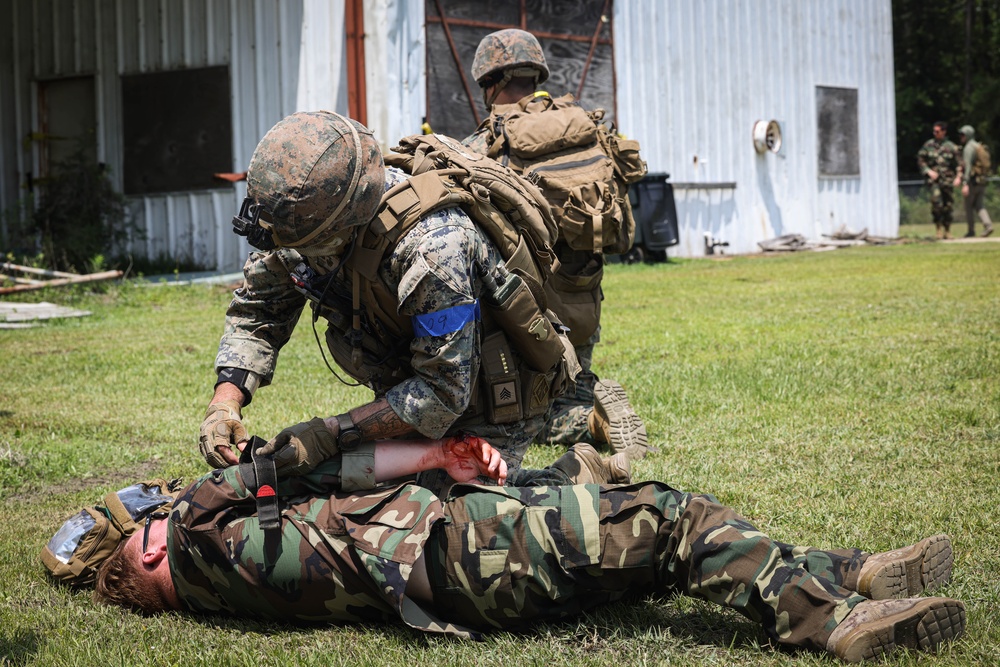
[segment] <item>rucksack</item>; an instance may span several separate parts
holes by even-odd
[[[138,483],[106,495],[102,504],[86,508],[67,519],[42,550],[40,556],[51,577],[59,582],[75,586],[88,585],[94,581],[99,567],[115,550],[120,543],[143,526],[149,515],[173,503],[179,493],[181,480],[154,479]]]
[[[976,151],[975,161],[970,172],[970,176],[973,180],[977,184],[985,180],[991,173],[991,156],[987,147],[981,142],[977,142],[975,147]]]
[[[624,139],[603,125],[604,112],[601,108],[588,113],[569,94],[556,98],[540,92],[498,115],[496,107],[484,124],[490,134],[489,155],[539,187],[552,208],[562,239],[574,250],[616,254],[626,252],[631,248],[635,234],[635,224],[627,198],[628,185],[641,179],[647,172],[646,163],[640,158],[638,141]]]
[[[358,311],[362,300],[380,324],[396,337],[413,335],[410,319],[397,314],[396,294],[391,294],[377,277],[382,259],[421,218],[436,211],[457,206],[464,210],[497,247],[506,266],[489,268],[488,282],[497,282],[497,302],[485,299],[492,319],[505,331],[514,347],[535,371],[547,374],[559,366],[567,354],[568,343],[556,316],[547,308],[543,287],[557,265],[552,247],[559,232],[542,192],[512,171],[485,156],[469,152],[456,141],[440,134],[406,136],[385,158],[386,165],[399,168],[412,176],[386,192],[374,219],[363,229],[345,266],[355,272],[354,312]]]

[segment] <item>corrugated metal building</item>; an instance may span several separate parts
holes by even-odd
[[[609,96],[620,131],[640,141],[651,172],[669,172],[676,191],[681,243],[669,253],[695,257],[705,252],[705,234],[729,243],[728,252],[755,252],[757,241],[792,232],[814,238],[844,225],[882,235],[896,234],[898,221],[890,0],[616,0],[527,2],[354,0],[4,0],[0,14],[0,208],[15,204],[68,148],[54,138],[96,126],[89,148],[128,198],[136,223],[146,234],[133,240],[127,250],[150,259],[165,255],[221,271],[240,267],[248,247],[232,235],[229,222],[246,189],[211,177],[215,171],[244,171],[257,141],[275,121],[296,110],[326,108],[363,118],[388,147],[401,136],[417,132],[428,114],[428,89],[438,67],[427,55],[442,52],[439,7],[456,7],[483,20],[464,22],[486,34],[492,14],[520,9],[520,21],[534,32],[533,18],[545,14],[542,43],[554,63],[566,59],[557,18],[588,8],[605,19],[592,37],[574,37],[587,55],[584,79],[597,43],[607,46],[610,76],[595,63],[590,83]],[[780,151],[755,152],[752,134],[756,122],[773,120],[781,127]],[[167,122],[186,130],[173,142]],[[569,86],[581,68],[574,74],[555,79]]]

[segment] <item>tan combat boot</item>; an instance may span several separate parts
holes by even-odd
[[[984,223],[984,230],[981,236],[985,238],[990,236],[993,233],[994,229],[993,225],[989,223]]]
[[[944,231],[943,226],[939,224],[936,224],[935,227],[936,228],[935,233],[935,238],[939,240],[943,239]]]
[[[898,648],[916,649],[931,651],[944,642],[953,640],[963,633],[966,623],[965,605],[959,600],[936,597],[894,600],[868,600],[858,604],[836,628],[827,642],[827,650],[843,660],[850,662],[878,659],[891,653]]]
[[[648,449],[646,429],[641,419],[633,409],[622,386],[615,381],[599,380],[594,387],[595,401],[594,408],[588,417],[588,429],[596,441],[610,444],[616,452],[624,452],[633,460],[644,457]]]
[[[586,443],[578,443],[570,447],[567,452],[553,463],[551,467],[562,471],[569,479],[569,484],[627,484],[631,482],[631,471],[629,458],[625,454],[620,452],[608,457],[602,457],[594,447]]]
[[[915,597],[949,582],[953,563],[953,554],[950,540],[947,535],[940,534],[930,537],[910,546],[870,555],[865,561],[861,569],[855,590],[862,595],[875,600],[892,598]]]

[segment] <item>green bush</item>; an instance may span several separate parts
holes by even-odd
[[[55,164],[51,176],[39,182],[39,194],[36,199],[29,195],[7,213],[10,252],[18,259],[30,264],[41,264],[50,269],[82,272],[91,270],[95,264],[102,264],[115,244],[126,240],[135,226],[128,220],[125,196],[115,190],[104,167],[92,162],[81,147],[66,159]]]

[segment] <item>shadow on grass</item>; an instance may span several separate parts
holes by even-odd
[[[22,631],[9,635],[4,631],[0,630],[0,656],[4,665],[10,665],[14,667],[22,667],[29,664],[33,664],[41,645],[41,641],[38,633]]]

